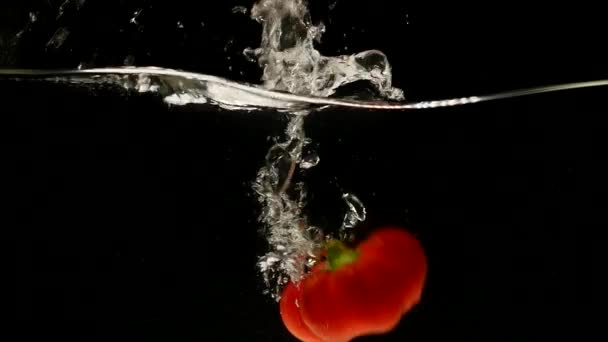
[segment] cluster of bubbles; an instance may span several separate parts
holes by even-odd
[[[308,96],[329,97],[341,86],[358,81],[367,81],[384,99],[403,100],[403,91],[392,87],[390,66],[385,55],[379,51],[372,50],[350,55],[331,57],[322,56],[314,47],[314,43],[319,40],[325,29],[324,24],[314,26],[304,0],[260,0],[251,9],[252,18],[263,24],[261,47],[254,49],[246,49],[243,54],[263,67],[263,86],[270,90]],[[303,148],[311,142],[305,136],[303,125],[306,115],[294,115],[288,125],[285,134],[285,140],[272,146],[267,154],[265,164],[259,171],[253,187],[263,208],[260,218],[269,247],[268,252],[260,258],[258,264],[267,285],[267,292],[278,300],[281,287],[289,281],[297,282],[317,260],[318,251],[326,240],[333,237],[324,234],[322,229],[309,225],[303,211],[306,199],[306,189],[303,183],[292,183],[294,173],[301,169],[311,168],[319,163],[319,157],[312,152],[303,158]],[[352,228],[365,219],[366,211],[362,202],[352,193],[342,195],[347,207],[342,226],[336,239],[352,239]]]

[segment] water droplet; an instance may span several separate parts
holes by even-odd
[[[139,24],[137,20],[137,19],[143,10],[144,9],[139,9],[133,12],[133,17],[130,19],[130,23],[136,25],[138,25]]]
[[[259,50],[257,49],[246,48],[245,50],[244,48],[243,54],[249,62],[256,62],[257,59],[259,54]]]
[[[229,39],[225,45],[224,48],[224,52],[227,52],[229,48],[233,45],[234,41],[234,39]]]
[[[58,14],[57,12],[56,20],[58,20],[63,14],[66,6],[69,4],[70,0],[65,0],[60,6],[58,9]]]
[[[365,220],[366,218],[366,209],[363,204],[355,194],[345,193],[342,197],[347,204],[348,208],[343,220],[342,229],[346,228],[349,229],[355,227],[356,224]]]
[[[57,49],[61,47],[64,43],[70,33],[68,29],[64,27],[59,27],[55,32],[49,41],[47,42],[46,47],[49,48]]]
[[[246,14],[247,12],[247,8],[243,6],[236,6],[232,8],[232,13],[237,13]]]
[[[320,159],[318,155],[314,154],[311,154],[302,159],[300,163],[300,167],[303,169],[307,169],[311,168],[315,166],[319,163]]]

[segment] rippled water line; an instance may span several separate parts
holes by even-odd
[[[256,85],[235,82],[221,77],[171,69],[155,67],[117,67],[113,68],[72,69],[60,70],[10,69],[0,69],[0,77],[18,80],[22,78],[39,78],[52,81],[64,81],[60,77],[107,75],[132,75],[166,77],[172,77],[195,81],[222,86],[237,92],[241,92],[270,100],[279,101],[287,103],[296,103],[305,104],[316,107],[331,106],[366,109],[397,110],[402,111],[455,106],[512,98],[537,94],[576,89],[608,86],[608,79],[552,85],[513,90],[484,95],[426,101],[400,103],[381,101],[362,101],[297,95],[267,90]]]

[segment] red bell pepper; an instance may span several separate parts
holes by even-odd
[[[285,326],[295,337],[305,342],[347,342],[359,336],[386,333],[394,329],[405,314],[420,301],[427,273],[427,259],[421,244],[414,236],[402,229],[391,227],[387,227],[373,231],[370,236],[354,248],[350,248],[340,241],[330,241],[325,248],[325,260],[316,264],[310,272],[298,283],[289,282],[282,292],[280,303],[280,312]]]

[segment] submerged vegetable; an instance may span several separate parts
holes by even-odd
[[[403,316],[420,300],[427,273],[427,260],[421,244],[414,236],[402,229],[391,227],[385,227],[374,231],[354,249],[349,248],[340,241],[330,241],[326,247],[326,260],[319,263],[297,284],[290,282],[283,290],[280,303],[280,311],[284,324],[293,335],[304,342],[347,342],[359,336],[386,333],[395,328]]]

